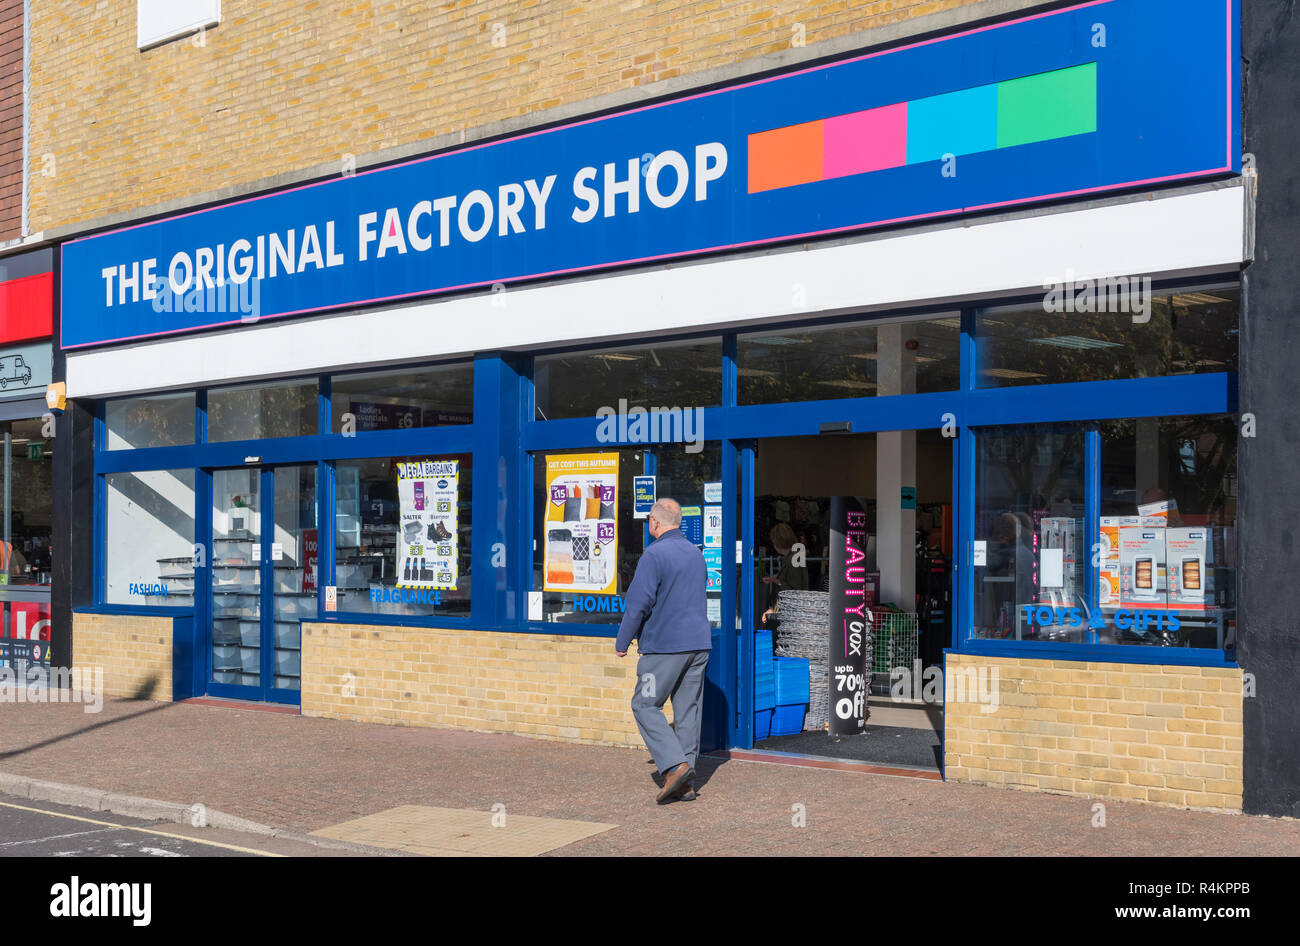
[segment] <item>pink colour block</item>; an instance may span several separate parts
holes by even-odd
[[[826,118],[824,124],[823,179],[827,179],[899,167],[906,164],[907,148],[907,102]]]

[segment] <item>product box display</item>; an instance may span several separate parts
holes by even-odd
[[[1185,527],[1166,529],[1166,556],[1168,572],[1168,603],[1170,607],[1194,610],[1201,610],[1215,607],[1214,584],[1214,530],[1208,527]]]
[[[1167,603],[1166,580],[1166,528],[1152,526],[1121,526],[1119,530],[1119,566],[1120,572],[1119,587],[1120,605],[1124,607],[1143,608],[1163,608]]]
[[[1050,592],[1063,603],[1074,602],[1082,572],[1078,553],[1080,520],[1068,517],[1047,517],[1040,520],[1039,529],[1040,542],[1039,551],[1039,579],[1043,593]],[[1056,575],[1048,575],[1048,569],[1044,567],[1045,553],[1049,550],[1060,550],[1061,566],[1060,583],[1056,584]]]
[[[1103,607],[1118,607],[1120,602],[1120,532],[1121,528],[1162,527],[1166,523],[1160,516],[1117,516],[1113,517],[1101,517],[1099,521],[1099,533],[1098,602]]]
[[[1178,525],[1179,515],[1177,502],[1173,499],[1139,505],[1137,509],[1139,516],[1159,518],[1166,524]]]

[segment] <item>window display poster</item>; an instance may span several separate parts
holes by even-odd
[[[648,518],[650,512],[656,500],[656,477],[652,475],[633,476],[633,493],[634,517],[638,519]]]
[[[546,485],[548,498],[545,515],[544,591],[617,594],[617,493],[619,454],[606,453],[549,455],[546,459]]]
[[[307,593],[317,591],[316,574],[319,552],[318,531],[315,529],[303,530],[302,537],[302,592]]]
[[[707,548],[703,550],[707,573],[707,579],[706,592],[720,592],[722,587],[722,552],[720,548]]]
[[[703,545],[705,549],[721,549],[722,519],[722,506],[709,505],[704,507]]]
[[[698,546],[702,546],[704,541],[703,514],[701,507],[697,506],[682,506],[681,511],[681,530],[688,540]]]
[[[399,511],[396,572],[398,589],[455,589],[457,581],[458,460],[423,460],[395,463],[398,482]]]

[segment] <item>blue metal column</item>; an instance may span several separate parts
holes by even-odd
[[[721,442],[721,471],[723,512],[722,523],[722,585],[719,628],[714,632],[713,644],[714,648],[706,673],[709,688],[718,695],[711,707],[721,719],[710,723],[717,745],[709,748],[728,748],[741,745],[737,728],[739,713],[737,709],[737,571],[735,560],[738,533],[736,515],[739,504],[737,472],[738,457],[735,442],[724,438]]]
[[[524,520],[529,514],[526,507],[517,509],[523,455],[521,429],[526,386],[516,358],[498,353],[486,353],[474,357],[474,436],[472,480],[473,484],[471,546],[471,613],[475,628],[500,629],[518,626],[523,618],[524,591],[510,565],[522,554],[527,558]]]
[[[1085,508],[1084,529],[1080,550],[1086,556],[1085,567],[1085,596],[1089,615],[1095,615],[1099,607],[1098,586],[1099,564],[1096,559],[1099,536],[1100,494],[1100,432],[1095,425],[1085,432]],[[1090,626],[1086,638],[1089,643],[1097,643],[1099,638],[1098,631]]]
[[[979,575],[973,565],[973,548],[976,518],[975,499],[976,433],[970,422],[968,404],[971,392],[977,388],[978,352],[975,331],[977,310],[965,309],[962,313],[962,328],[960,366],[961,407],[957,415],[958,437],[954,450],[954,550],[953,559],[954,605],[952,650],[961,650],[963,641],[970,636],[974,622],[974,588]]]
[[[755,678],[754,674],[755,588],[755,566],[754,479],[755,444],[751,441],[744,444],[740,451],[740,507],[742,559],[740,567],[741,625],[739,653],[737,745],[743,748],[753,748],[754,698]]]

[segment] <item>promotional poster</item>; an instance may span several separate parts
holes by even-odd
[[[434,461],[426,460],[396,463],[400,511],[397,544],[397,587],[408,589],[455,589],[457,582],[458,460]]]
[[[596,594],[616,594],[618,589],[617,562],[617,491],[619,455],[610,453],[553,455],[546,458],[546,482],[549,500],[546,506],[545,531],[545,573],[544,590]]]

